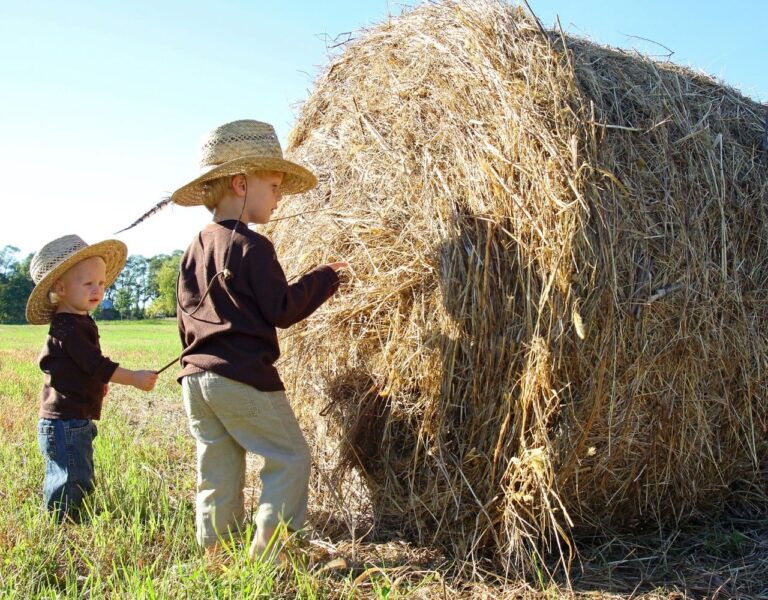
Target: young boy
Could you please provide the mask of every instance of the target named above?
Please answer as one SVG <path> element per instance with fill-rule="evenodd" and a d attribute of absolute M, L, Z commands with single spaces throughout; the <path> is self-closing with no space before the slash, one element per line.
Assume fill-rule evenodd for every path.
<path fill-rule="evenodd" d="M 181 259 L 178 292 L 178 321 L 183 349 L 179 379 L 183 387 L 183 400 L 197 448 L 197 540 L 210 556 L 216 553 L 220 537 L 240 529 L 245 522 L 244 497 L 246 451 L 263 456 L 262 491 L 255 520 L 257 529 L 251 548 L 251 557 L 263 555 L 280 521 L 297 530 L 303 525 L 307 504 L 310 458 L 308 446 L 287 399 L 282 382 L 274 364 L 280 354 L 276 328 L 285 328 L 309 316 L 335 292 L 340 282 L 336 270 L 348 266 L 343 261 L 317 267 L 289 286 L 270 240 L 248 228 L 248 224 L 267 224 L 282 195 L 300 193 L 315 187 L 317 179 L 307 169 L 283 159 L 281 147 L 271 125 L 247 120 L 228 123 L 212 131 L 202 145 L 201 175 L 172 194 L 171 201 L 184 206 L 204 204 L 213 214 L 213 221 L 197 234 Z"/>
<path fill-rule="evenodd" d="M 76 235 L 69 235 L 57 239 L 44 246 L 33 258 L 30 265 L 31 276 L 36 285 L 29 298 L 26 309 L 27 320 L 33 324 L 50 324 L 48 335 L 39 359 L 40 368 L 45 374 L 39 412 L 38 441 L 47 466 L 43 489 L 45 505 L 60 521 L 66 516 L 77 521 L 83 497 L 94 489 L 93 444 L 97 431 L 94 421 L 100 418 L 102 403 L 110 382 L 130 385 L 149 392 L 154 386 L 158 375 L 152 371 L 133 371 L 122 368 L 101 354 L 97 325 L 89 315 L 102 301 L 105 290 L 113 283 L 126 261 L 127 247 L 119 240 L 108 240 L 90 246 Z"/>

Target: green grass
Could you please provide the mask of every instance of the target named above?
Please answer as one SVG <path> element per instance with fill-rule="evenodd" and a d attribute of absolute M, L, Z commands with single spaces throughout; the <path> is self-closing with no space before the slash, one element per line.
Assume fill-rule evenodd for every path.
<path fill-rule="evenodd" d="M 0 326 L 0 598 L 341 598 L 593 598 L 637 598 L 635 586 L 644 581 L 644 599 L 665 598 L 681 588 L 699 591 L 704 598 L 720 585 L 712 574 L 725 581 L 736 572 L 740 588 L 751 590 L 743 597 L 765 597 L 768 560 L 764 545 L 765 527 L 710 524 L 704 531 L 680 537 L 679 550 L 660 553 L 652 562 L 645 561 L 650 551 L 640 541 L 604 547 L 612 555 L 608 567 L 600 562 L 604 546 L 587 552 L 592 557 L 578 564 L 573 574 L 585 581 L 576 592 L 541 578 L 530 582 L 508 580 L 489 573 L 488 581 L 471 582 L 452 576 L 448 567 L 434 567 L 441 559 L 422 558 L 432 551 L 399 543 L 363 544 L 345 539 L 334 540 L 335 552 L 318 559 L 319 545 L 291 555 L 294 568 L 284 572 L 246 560 L 251 530 L 244 532 L 244 540 L 228 548 L 225 565 L 208 566 L 194 541 L 195 448 L 182 410 L 180 388 L 174 379 L 174 367 L 162 374 L 155 389 L 148 394 L 127 386 L 111 385 L 105 403 L 95 449 L 97 487 L 88 504 L 92 516 L 80 525 L 55 526 L 41 506 L 43 463 L 36 441 L 37 414 L 42 377 L 36 362 L 47 332 L 46 326 Z M 127 368 L 156 369 L 172 360 L 181 350 L 174 320 L 99 323 L 103 352 Z M 617 583 L 612 564 L 627 570 L 637 556 L 641 570 Z M 324 570 L 321 564 L 331 556 L 344 558 L 350 566 Z M 698 553 L 692 563 L 689 553 L 692 548 Z"/>
<path fill-rule="evenodd" d="M 194 542 L 194 505 L 195 459 L 194 444 L 188 432 L 173 368 L 162 374 L 156 389 L 147 394 L 130 387 L 111 385 L 95 443 L 97 489 L 88 504 L 92 516 L 82 524 L 53 525 L 40 504 L 44 465 L 37 446 L 35 429 L 42 376 L 36 361 L 46 335 L 46 327 L 24 326 L 0 326 L 0 549 L 0 597 L 27 598 L 276 598 L 357 598 L 353 574 L 317 575 L 297 559 L 294 569 L 284 573 L 246 559 L 247 540 L 229 549 L 229 559 L 223 568 L 208 566 Z M 128 368 L 159 368 L 178 354 L 180 347 L 174 321 L 100 322 L 101 343 L 104 353 Z M 407 596 L 410 585 L 394 591 L 385 577 L 374 575 L 366 588 L 368 596 L 382 598 Z"/>

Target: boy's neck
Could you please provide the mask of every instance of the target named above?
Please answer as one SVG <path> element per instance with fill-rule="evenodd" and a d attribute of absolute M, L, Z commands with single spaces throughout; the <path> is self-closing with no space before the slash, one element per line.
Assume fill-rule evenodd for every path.
<path fill-rule="evenodd" d="M 60 301 L 60 303 L 56 307 L 56 314 L 67 313 L 65 314 L 88 315 L 88 311 L 84 311 L 78 310 L 71 306 L 65 302 Z"/>
<path fill-rule="evenodd" d="M 226 196 L 220 200 L 214 210 L 213 221 L 215 222 L 219 222 L 227 220 L 239 220 L 247 225 L 248 223 L 240 217 L 243 212 L 243 200 L 232 196 Z"/>

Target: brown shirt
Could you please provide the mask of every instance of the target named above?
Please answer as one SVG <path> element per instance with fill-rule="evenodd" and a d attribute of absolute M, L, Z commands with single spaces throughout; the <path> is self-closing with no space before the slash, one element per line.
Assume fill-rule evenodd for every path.
<path fill-rule="evenodd" d="M 182 368 L 179 378 L 201 371 L 208 370 L 265 391 L 277 391 L 285 389 L 274 364 L 280 354 L 276 328 L 286 328 L 309 316 L 337 290 L 339 283 L 338 274 L 329 266 L 316 267 L 289 286 L 271 242 L 239 221 L 228 220 L 208 225 L 194 239 L 181 259 L 178 289 L 178 322 L 183 349 L 181 358 Z M 228 281 L 218 276 L 210 287 L 209 295 L 201 302 L 209 283 L 224 268 L 225 255 L 234 230 L 228 267 L 233 275 Z"/>
<path fill-rule="evenodd" d="M 98 328 L 90 316 L 65 313 L 58 313 L 52 320 L 47 338 L 39 359 L 39 366 L 45 374 L 39 417 L 53 419 L 99 419 L 104 395 L 104 385 L 109 381 L 119 365 L 103 355 L 100 348 Z"/>

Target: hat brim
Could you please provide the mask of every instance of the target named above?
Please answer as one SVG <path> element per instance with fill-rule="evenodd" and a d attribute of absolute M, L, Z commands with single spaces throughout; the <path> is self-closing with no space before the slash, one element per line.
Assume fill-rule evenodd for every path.
<path fill-rule="evenodd" d="M 50 288 L 65 272 L 76 264 L 91 257 L 99 256 L 106 262 L 106 269 L 105 289 L 112 285 L 118 276 L 127 259 L 127 247 L 122 241 L 111 239 L 90 245 L 75 252 L 53 268 L 38 282 L 29 297 L 26 308 L 26 316 L 29 323 L 37 325 L 49 323 L 52 319 L 56 311 L 56 306 L 50 302 L 49 295 Z"/>
<path fill-rule="evenodd" d="M 317 186 L 317 179 L 314 174 L 305 168 L 293 162 L 278 158 L 266 158 L 262 156 L 245 156 L 215 166 L 189 183 L 176 190 L 171 196 L 171 200 L 176 204 L 184 206 L 202 205 L 204 197 L 204 184 L 215 179 L 234 175 L 249 171 L 258 170 L 279 172 L 285 175 L 280 189 L 284 195 L 297 194 L 305 192 Z"/>

